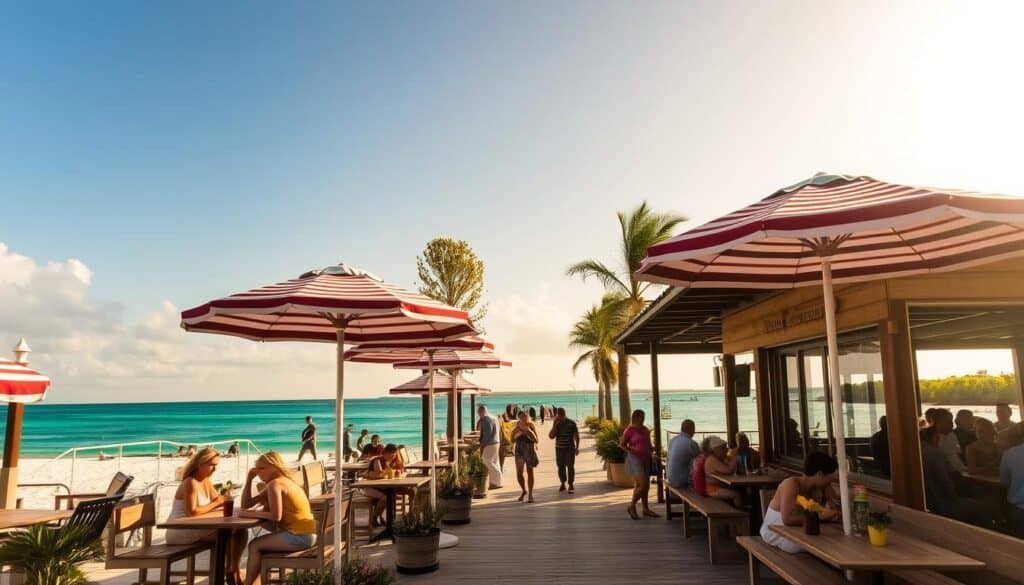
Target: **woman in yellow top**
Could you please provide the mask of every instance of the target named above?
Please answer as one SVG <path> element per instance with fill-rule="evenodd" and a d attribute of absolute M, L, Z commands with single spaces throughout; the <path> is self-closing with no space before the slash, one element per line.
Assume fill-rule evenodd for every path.
<path fill-rule="evenodd" d="M 260 583 L 261 555 L 266 552 L 283 552 L 304 550 L 316 544 L 316 525 L 309 501 L 301 486 L 292 479 L 290 471 L 279 454 L 272 451 L 258 457 L 254 467 L 248 473 L 242 497 L 243 510 L 239 515 L 243 517 L 262 519 L 273 523 L 275 532 L 259 537 L 249 543 L 245 585 L 255 585 Z M 252 496 L 252 484 L 256 477 L 266 484 L 265 489 L 256 496 Z"/>

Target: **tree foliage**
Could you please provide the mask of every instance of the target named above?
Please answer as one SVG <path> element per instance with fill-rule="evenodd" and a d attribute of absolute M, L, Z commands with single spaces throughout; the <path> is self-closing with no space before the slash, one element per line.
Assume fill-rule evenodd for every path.
<path fill-rule="evenodd" d="M 1014 404 L 1018 402 L 1020 393 L 1014 374 L 989 375 L 980 373 L 975 375 L 954 376 L 938 379 L 928 379 L 919 381 L 921 403 L 941 404 L 988 405 L 1004 402 Z"/>
<path fill-rule="evenodd" d="M 570 347 L 583 350 L 571 368 L 574 374 L 581 365 L 588 363 L 598 385 L 599 395 L 599 405 L 602 419 L 610 417 L 610 399 L 608 393 L 617 381 L 619 368 L 616 358 L 615 337 L 621 329 L 622 305 L 627 300 L 620 295 L 608 293 L 602 298 L 601 303 L 593 306 L 574 324 L 569 340 Z"/>
<path fill-rule="evenodd" d="M 485 268 L 483 263 L 466 241 L 443 237 L 439 237 L 428 242 L 421 256 L 416 256 L 420 293 L 451 306 L 470 312 L 470 317 L 475 324 L 485 317 L 487 309 L 486 304 L 480 305 L 483 292 Z"/>

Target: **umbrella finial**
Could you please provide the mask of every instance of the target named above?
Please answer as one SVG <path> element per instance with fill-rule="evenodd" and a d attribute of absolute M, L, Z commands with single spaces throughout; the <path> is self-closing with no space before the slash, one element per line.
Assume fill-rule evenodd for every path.
<path fill-rule="evenodd" d="M 22 365 L 27 365 L 28 361 L 28 354 L 32 351 L 24 338 L 21 338 L 17 344 L 13 349 L 13 353 L 15 357 L 15 362 Z"/>
<path fill-rule="evenodd" d="M 324 275 L 322 274 L 341 276 L 364 276 L 379 281 L 383 281 L 379 277 L 356 267 L 340 262 L 336 265 L 330 266 L 319 269 L 311 270 L 301 275 L 300 278 L 308 278 L 314 276 Z"/>

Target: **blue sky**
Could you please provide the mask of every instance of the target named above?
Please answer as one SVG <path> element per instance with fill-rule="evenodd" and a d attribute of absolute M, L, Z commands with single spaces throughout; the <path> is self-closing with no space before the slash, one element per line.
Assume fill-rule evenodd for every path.
<path fill-rule="evenodd" d="M 1024 194 L 1015 137 L 1021 135 L 1024 89 L 1015 71 L 1022 44 L 1012 26 L 1021 10 L 997 4 L 791 2 L 756 5 L 741 3 L 408 3 L 385 6 L 348 4 L 68 2 L 7 5 L 0 26 L 0 252 L 0 284 L 13 296 L 49 281 L 57 292 L 8 306 L 7 326 L 0 320 L 0 344 L 30 333 L 37 365 L 49 367 L 71 400 L 102 400 L 115 395 L 268 397 L 330 394 L 330 349 L 271 346 L 187 336 L 175 328 L 174 313 L 213 297 L 298 275 L 304 269 L 345 260 L 405 286 L 415 286 L 415 256 L 427 240 L 441 234 L 467 239 L 488 264 L 489 328 L 518 367 L 484 376 L 495 386 L 522 389 L 593 385 L 586 375 L 570 376 L 566 325 L 598 295 L 598 288 L 563 277 L 565 265 L 584 257 L 615 254 L 615 212 L 648 199 L 657 208 L 708 220 L 819 171 L 863 173 L 890 180 Z M 681 359 L 666 383 L 701 387 L 709 382 L 704 363 Z M 376 394 L 401 375 L 363 366 L 354 373 L 360 393 Z M 648 384 L 640 366 L 636 385 Z"/>

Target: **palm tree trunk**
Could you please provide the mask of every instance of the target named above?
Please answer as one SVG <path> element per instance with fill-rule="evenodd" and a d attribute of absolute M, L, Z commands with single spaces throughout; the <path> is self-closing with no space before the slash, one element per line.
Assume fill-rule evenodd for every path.
<path fill-rule="evenodd" d="M 598 381 L 597 408 L 599 420 L 603 420 L 607 418 L 604 406 L 604 384 L 600 381 Z"/>
<path fill-rule="evenodd" d="M 632 413 L 628 379 L 628 358 L 623 345 L 617 346 L 618 373 L 618 387 L 619 411 L 620 421 L 624 422 L 629 421 Z"/>
<path fill-rule="evenodd" d="M 606 416 L 609 420 L 613 418 L 613 413 L 611 397 L 611 391 L 612 389 L 610 381 L 605 384 L 604 401 L 604 405 Z"/>

